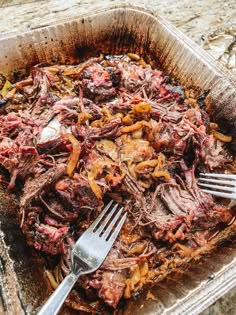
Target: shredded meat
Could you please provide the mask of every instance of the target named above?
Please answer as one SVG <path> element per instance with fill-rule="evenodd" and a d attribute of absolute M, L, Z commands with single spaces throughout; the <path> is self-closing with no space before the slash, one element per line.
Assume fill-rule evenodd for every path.
<path fill-rule="evenodd" d="M 15 83 L 10 93 L 11 97 L 0 95 L 0 164 L 9 174 L 9 190 L 18 188 L 20 196 L 19 216 L 21 227 L 29 245 L 48 255 L 53 266 L 52 275 L 56 275 L 55 281 L 68 274 L 71 266 L 70 255 L 72 247 L 78 238 L 90 225 L 110 198 L 123 205 L 128 214 L 124 227 L 103 264 L 96 272 L 82 277 L 77 282 L 78 291 L 74 291 L 67 301 L 68 305 L 78 311 L 97 313 L 122 307 L 124 300 L 138 296 L 145 287 L 156 284 L 170 273 L 204 253 L 212 251 L 211 234 L 218 232 L 219 226 L 227 226 L 232 220 L 232 213 L 227 203 L 206 194 L 198 187 L 196 178 L 202 170 L 218 172 L 235 169 L 234 159 L 223 141 L 230 142 L 232 137 L 223 135 L 216 130 L 217 126 L 204 108 L 204 96 L 193 90 L 185 89 L 158 70 L 145 63 L 143 59 L 133 53 L 123 56 L 101 56 L 89 59 L 83 63 L 71 65 L 34 66 L 23 80 Z"/>
<path fill-rule="evenodd" d="M 118 272 L 109 272 L 105 271 L 103 274 L 101 282 L 101 287 L 99 291 L 99 295 L 108 305 L 114 307 L 112 308 L 116 308 L 118 303 L 120 300 L 123 294 L 125 286 L 125 282 L 126 278 L 125 277 L 122 273 Z"/>
<path fill-rule="evenodd" d="M 209 168 L 211 170 L 218 167 L 223 167 L 225 163 L 226 163 L 231 159 L 226 149 L 225 151 L 224 145 L 222 142 L 216 139 L 211 135 L 207 137 L 206 138 L 201 149 L 201 156 L 204 162 Z"/>

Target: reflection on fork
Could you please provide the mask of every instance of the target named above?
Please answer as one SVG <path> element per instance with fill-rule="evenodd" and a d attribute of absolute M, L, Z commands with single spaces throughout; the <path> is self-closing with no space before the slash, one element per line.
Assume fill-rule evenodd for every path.
<path fill-rule="evenodd" d="M 198 185 L 204 188 L 205 189 L 202 189 L 203 192 L 211 194 L 217 196 L 225 198 L 234 199 L 236 199 L 236 175 L 228 174 L 223 174 L 205 173 L 201 173 L 200 176 L 201 176 L 198 181 Z"/>

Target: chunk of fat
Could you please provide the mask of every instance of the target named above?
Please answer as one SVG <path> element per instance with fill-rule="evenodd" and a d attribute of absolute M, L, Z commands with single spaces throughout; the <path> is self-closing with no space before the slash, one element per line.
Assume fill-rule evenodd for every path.
<path fill-rule="evenodd" d="M 67 127 L 62 126 L 57 117 L 54 117 L 49 123 L 46 127 L 44 127 L 39 135 L 38 140 L 38 144 L 40 144 L 48 141 L 57 139 L 58 138 L 62 135 L 67 133 L 71 133 L 71 131 L 70 127 L 65 128 Z"/>

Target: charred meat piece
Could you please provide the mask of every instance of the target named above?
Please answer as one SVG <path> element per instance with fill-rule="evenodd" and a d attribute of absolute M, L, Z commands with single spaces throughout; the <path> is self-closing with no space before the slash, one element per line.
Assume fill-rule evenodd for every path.
<path fill-rule="evenodd" d="M 101 66 L 99 64 L 95 65 L 89 67 L 84 70 L 82 74 L 82 88 L 85 96 L 95 101 L 96 102 L 103 101 L 115 96 L 116 94 L 115 86 L 119 85 L 118 73 L 120 72 L 115 71 L 111 68 L 105 69 Z"/>
<path fill-rule="evenodd" d="M 64 184 L 62 183 L 63 179 L 55 183 L 56 194 L 61 202 L 67 207 L 71 209 L 76 212 L 79 212 L 81 208 L 86 207 L 90 208 L 95 209 L 102 205 L 100 201 L 97 199 L 90 186 L 87 178 L 79 174 L 75 174 L 73 179 L 68 183 Z"/>
<path fill-rule="evenodd" d="M 21 200 L 21 207 L 23 208 L 27 207 L 34 198 L 38 197 L 38 196 L 45 188 L 50 186 L 52 184 L 65 173 L 65 166 L 64 164 L 60 164 L 53 168 L 52 168 L 47 171 L 43 174 L 38 177 L 34 178 L 29 177 L 25 183 L 23 190 L 23 194 Z"/>
<path fill-rule="evenodd" d="M 26 235 L 28 244 L 35 247 L 37 249 L 49 254 L 54 255 L 61 254 L 65 254 L 66 252 L 65 240 L 68 234 L 69 228 L 68 226 L 63 226 L 57 227 L 44 223 L 40 222 L 40 213 L 42 213 L 42 209 L 38 207 L 29 207 L 27 210 L 27 214 L 22 229 Z"/>
<path fill-rule="evenodd" d="M 116 308 L 120 300 L 123 295 L 125 286 L 125 282 L 126 278 L 124 276 L 121 272 L 109 272 L 105 271 L 102 276 L 101 285 L 101 287 L 99 291 L 99 297 L 103 299 L 105 303 L 114 308 Z"/>

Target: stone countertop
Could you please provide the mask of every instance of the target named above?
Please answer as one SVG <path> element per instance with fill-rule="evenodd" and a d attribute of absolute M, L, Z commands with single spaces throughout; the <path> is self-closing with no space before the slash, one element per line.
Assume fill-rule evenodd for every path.
<path fill-rule="evenodd" d="M 188 0 L 131 0 L 133 1 L 121 0 L 117 1 L 113 0 L 106 0 L 102 1 L 92 0 L 68 0 L 64 1 L 60 0 L 41 0 L 37 1 L 29 0 L 0 0 L 1 13 L 0 26 L 0 32 L 18 31 L 22 31 L 36 27 L 40 25 L 47 25 L 52 21 L 59 20 L 63 18 L 70 18 L 79 14 L 85 13 L 91 10 L 95 11 L 104 6 L 122 4 L 130 4 L 140 6 L 144 6 L 149 9 L 154 10 L 166 18 L 196 42 L 200 44 L 201 35 L 207 32 L 209 29 L 212 30 L 229 22 L 236 20 L 236 4 L 235 0 L 228 0 L 224 1 L 220 0 L 198 0 L 194 1 Z"/>
<path fill-rule="evenodd" d="M 236 21 L 236 0 L 198 0 L 194 1 L 188 0 L 135 0 L 131 1 L 121 0 L 118 1 L 110 0 L 99 1 L 95 0 L 68 0 L 64 1 L 60 0 L 42 0 L 38 1 L 28 0 L 0 0 L 0 33 L 5 32 L 13 32 L 11 31 L 21 32 L 39 27 L 41 25 L 47 25 L 53 21 L 73 17 L 79 14 L 85 13 L 91 10 L 95 11 L 106 5 L 130 4 L 140 6 L 144 6 L 149 9 L 154 10 L 166 18 L 198 44 L 201 42 L 201 36 L 209 31 L 212 31 L 220 27 Z M 236 315 L 236 287 L 203 312 L 201 315 Z"/>

